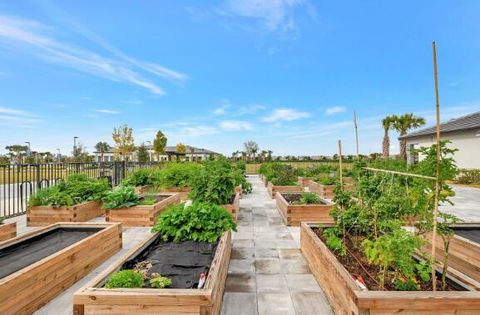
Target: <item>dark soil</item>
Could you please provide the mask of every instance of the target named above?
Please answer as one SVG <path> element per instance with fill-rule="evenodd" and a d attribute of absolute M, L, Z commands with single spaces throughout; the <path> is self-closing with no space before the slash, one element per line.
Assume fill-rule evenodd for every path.
<path fill-rule="evenodd" d="M 476 243 L 480 244 L 480 227 L 454 227 L 453 229 L 456 235 L 463 237 L 467 239 Z"/>
<path fill-rule="evenodd" d="M 140 262 L 150 262 L 152 266 L 147 272 L 148 277 L 153 273 L 158 273 L 173 280 L 170 288 L 197 288 L 201 272 L 207 275 L 215 253 L 218 243 L 199 242 L 189 241 L 176 243 L 170 242 L 163 242 L 158 238 L 133 259 L 124 263 L 121 269 L 134 269 L 136 264 Z M 150 287 L 148 279 L 143 287 Z"/>
<path fill-rule="evenodd" d="M 34 263 L 59 251 L 103 229 L 104 228 L 76 228 L 64 227 L 49 231 L 4 248 L 0 250 L 0 279 L 5 277 Z"/>
<path fill-rule="evenodd" d="M 333 253 L 341 264 L 345 267 L 350 274 L 355 277 L 360 275 L 364 280 L 368 289 L 368 290 L 381 291 L 382 290 L 378 282 L 379 274 L 377 267 L 369 264 L 363 253 L 363 250 L 359 247 L 364 238 L 365 237 L 359 237 L 353 240 L 354 237 L 347 237 L 346 241 L 347 249 L 347 255 L 342 256 L 334 252 Z M 384 291 L 397 291 L 393 284 L 393 277 L 386 275 Z M 454 284 L 447 281 L 447 291 L 463 291 L 464 289 Z M 319 228 L 312 228 L 315 234 L 326 244 L 326 239 Z M 431 281 L 428 283 L 421 283 L 421 289 L 418 291 L 432 291 Z M 441 275 L 437 275 L 437 290 L 440 290 L 441 286 Z"/>
<path fill-rule="evenodd" d="M 282 195 L 289 204 L 294 205 L 301 205 L 300 198 L 301 200 L 302 194 L 300 193 L 282 193 Z M 327 204 L 324 202 L 317 203 L 322 205 Z"/>

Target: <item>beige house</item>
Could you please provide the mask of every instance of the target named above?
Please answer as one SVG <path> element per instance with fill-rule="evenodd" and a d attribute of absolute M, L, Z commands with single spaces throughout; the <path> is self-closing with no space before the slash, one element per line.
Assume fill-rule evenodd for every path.
<path fill-rule="evenodd" d="M 453 119 L 441 124 L 441 139 L 451 141 L 449 147 L 459 150 L 455 154 L 455 158 L 458 168 L 471 169 L 480 169 L 480 112 L 476 112 L 459 118 Z M 416 156 L 412 153 L 412 148 L 426 147 L 430 146 L 436 142 L 436 126 L 415 131 L 399 138 L 407 140 L 408 160 L 410 164 L 421 158 Z"/>

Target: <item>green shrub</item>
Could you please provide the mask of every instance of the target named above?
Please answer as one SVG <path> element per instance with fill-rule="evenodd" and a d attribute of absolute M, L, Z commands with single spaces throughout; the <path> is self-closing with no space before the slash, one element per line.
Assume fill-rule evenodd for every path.
<path fill-rule="evenodd" d="M 64 182 L 60 182 L 56 185 L 38 190 L 29 200 L 29 206 L 51 206 L 55 207 L 66 206 L 70 206 L 88 201 L 94 201 L 102 199 L 105 194 L 110 188 L 106 179 L 95 179 L 89 178 L 84 174 L 72 174 Z"/>
<path fill-rule="evenodd" d="M 304 192 L 301 197 L 299 201 L 300 201 L 300 204 L 322 204 L 323 202 L 320 196 L 315 193 L 309 192 Z"/>
<path fill-rule="evenodd" d="M 119 186 L 114 190 L 107 193 L 102 200 L 103 200 L 103 208 L 108 209 L 128 208 L 140 204 L 140 197 L 136 193 L 134 187 L 130 186 Z"/>
<path fill-rule="evenodd" d="M 243 192 L 248 193 L 252 192 L 252 186 L 247 180 L 242 169 L 238 168 L 238 163 L 236 166 L 232 167 L 231 171 L 233 175 L 235 183 L 235 186 L 241 185 Z"/>
<path fill-rule="evenodd" d="M 194 202 L 191 206 L 187 207 L 182 204 L 172 206 L 162 213 L 154 227 L 152 228 L 152 232 L 158 232 L 161 239 L 165 241 L 171 241 L 178 242 L 191 240 L 196 241 L 216 242 L 222 235 L 225 231 L 230 230 L 236 231 L 236 225 L 231 214 L 227 210 L 220 206 L 216 205 L 198 202 Z"/>
<path fill-rule="evenodd" d="M 158 168 L 145 168 L 134 171 L 127 178 L 122 181 L 122 185 L 135 187 L 148 185 L 153 186 L 157 186 L 160 182 L 160 172 Z"/>
<path fill-rule="evenodd" d="M 151 277 L 149 281 L 151 287 L 154 288 L 164 288 L 169 286 L 172 284 L 172 280 L 170 278 L 161 276 L 160 274 L 156 273 L 152 273 Z"/>
<path fill-rule="evenodd" d="M 0 217 L 0 224 L 1 226 L 4 222 L 5 218 L 4 217 Z"/>
<path fill-rule="evenodd" d="M 117 272 L 112 275 L 105 285 L 105 288 L 111 289 L 116 288 L 143 288 L 144 282 L 142 275 L 134 270 L 127 269 L 123 270 Z"/>
<path fill-rule="evenodd" d="M 318 180 L 318 184 L 319 183 L 323 185 L 335 185 L 338 179 L 339 178 L 333 177 L 323 177 Z"/>
<path fill-rule="evenodd" d="M 192 200 L 196 201 L 221 205 L 230 203 L 234 194 L 234 190 L 236 185 L 236 176 L 232 170 L 231 162 L 224 158 L 217 158 L 217 159 L 205 162 L 204 166 L 192 179 L 190 187 L 191 191 L 190 196 Z"/>
<path fill-rule="evenodd" d="M 480 170 L 478 169 L 466 170 L 468 169 L 462 169 L 459 174 L 457 178 L 457 182 L 461 184 L 480 184 Z"/>
<path fill-rule="evenodd" d="M 159 174 L 160 178 L 160 186 L 164 188 L 168 188 L 175 187 L 180 188 L 189 187 L 191 184 L 192 178 L 201 170 L 202 166 L 196 163 L 169 163 L 164 168 L 160 170 Z"/>
<path fill-rule="evenodd" d="M 272 162 L 270 163 L 263 163 L 260 168 L 259 172 L 266 177 L 267 180 L 271 182 L 275 185 L 293 185 L 297 184 L 298 174 L 297 170 L 290 165 L 284 163 L 278 162 Z"/>

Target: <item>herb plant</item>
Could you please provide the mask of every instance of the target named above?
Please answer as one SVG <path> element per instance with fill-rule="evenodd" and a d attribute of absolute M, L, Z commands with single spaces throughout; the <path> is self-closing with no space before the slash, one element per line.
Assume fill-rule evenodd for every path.
<path fill-rule="evenodd" d="M 105 288 L 111 289 L 118 288 L 142 288 L 144 283 L 143 277 L 140 273 L 130 269 L 126 269 L 117 272 L 112 275 L 109 279 L 105 285 Z"/>
<path fill-rule="evenodd" d="M 301 197 L 299 201 L 300 204 L 307 204 L 305 205 L 314 204 L 322 204 L 323 202 L 320 196 L 315 193 L 309 192 L 305 192 L 301 194 Z"/>
<path fill-rule="evenodd" d="M 226 211 L 223 207 L 216 205 L 199 202 L 195 202 L 190 206 L 185 208 L 184 204 L 174 205 L 169 208 L 162 213 L 154 227 L 152 228 L 152 232 L 158 232 L 161 239 L 165 241 L 170 241 L 179 242 L 191 240 L 196 241 L 204 241 L 212 243 L 217 241 L 225 231 L 230 230 L 236 231 L 236 225 L 230 213 Z"/>
<path fill-rule="evenodd" d="M 154 288 L 164 288 L 169 286 L 172 284 L 172 280 L 170 278 L 161 276 L 160 274 L 156 273 L 152 273 L 149 282 L 151 287 Z"/>

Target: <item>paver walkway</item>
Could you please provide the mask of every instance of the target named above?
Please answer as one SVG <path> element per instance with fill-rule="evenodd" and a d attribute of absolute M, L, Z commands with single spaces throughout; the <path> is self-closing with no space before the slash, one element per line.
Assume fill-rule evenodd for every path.
<path fill-rule="evenodd" d="M 333 314 L 325 295 L 317 283 L 299 249 L 300 238 L 298 227 L 287 227 L 283 222 L 276 208 L 274 200 L 270 198 L 265 187 L 258 176 L 250 176 L 249 180 L 253 185 L 253 192 L 243 196 L 240 202 L 240 212 L 238 216 L 238 232 L 233 234 L 233 248 L 222 309 L 222 314 L 227 315 L 243 314 L 247 315 L 288 314 Z"/>

